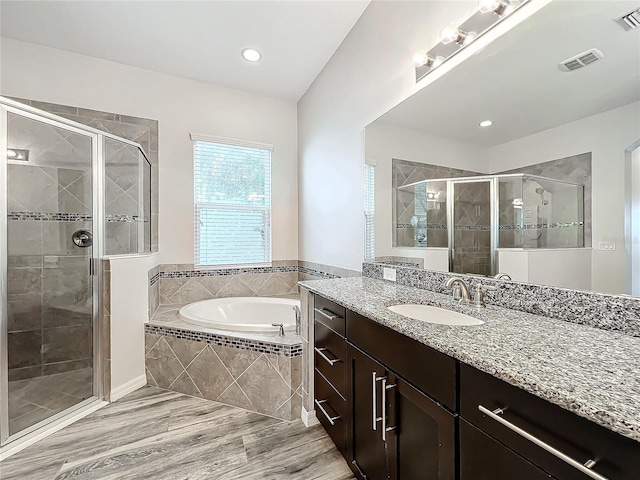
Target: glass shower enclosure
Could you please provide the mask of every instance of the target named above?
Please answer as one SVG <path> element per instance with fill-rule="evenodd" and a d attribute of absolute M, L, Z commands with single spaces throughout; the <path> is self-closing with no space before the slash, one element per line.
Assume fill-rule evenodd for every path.
<path fill-rule="evenodd" d="M 397 188 L 395 192 L 396 229 L 396 247 L 423 248 L 449 248 L 449 271 L 456 273 L 468 273 L 488 276 L 497 274 L 497 249 L 513 248 L 528 249 L 555 248 L 576 248 L 584 246 L 584 186 L 544 177 L 525 174 L 495 175 L 425 180 Z"/>
<path fill-rule="evenodd" d="M 150 163 L 138 144 L 0 97 L 0 447 L 36 434 L 72 413 L 101 401 L 104 394 L 100 377 L 105 360 L 100 337 L 101 309 L 102 305 L 100 260 L 107 255 L 136 253 L 150 250 Z"/>

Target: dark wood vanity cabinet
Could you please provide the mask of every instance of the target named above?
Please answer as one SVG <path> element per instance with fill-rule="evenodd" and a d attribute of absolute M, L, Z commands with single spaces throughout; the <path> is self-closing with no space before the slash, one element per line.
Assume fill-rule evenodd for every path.
<path fill-rule="evenodd" d="M 345 312 L 345 308 L 316 295 L 314 314 L 314 359 L 315 405 L 318 419 L 343 455 L 347 456 L 347 434 L 346 369 Z"/>
<path fill-rule="evenodd" d="M 591 470 L 602 477 L 611 480 L 640 480 L 640 443 L 618 434 L 573 413 L 461 362 L 460 367 L 460 411 L 461 419 L 460 438 L 461 480 L 494 480 L 520 478 L 556 478 L 560 480 L 586 480 L 599 477 L 590 476 L 571 463 L 571 458 L 581 465 L 591 465 Z M 531 464 L 547 473 L 541 476 L 533 472 L 521 477 L 512 473 L 520 468 L 531 472 Z M 540 441 L 553 449 L 553 453 L 535 442 Z"/>
<path fill-rule="evenodd" d="M 347 347 L 349 382 L 352 388 L 347 404 L 349 413 L 347 424 L 352 439 L 350 460 L 354 471 L 359 478 L 371 480 L 400 479 L 432 479 L 453 480 L 455 476 L 455 415 L 447 410 L 389 369 L 349 343 Z"/>

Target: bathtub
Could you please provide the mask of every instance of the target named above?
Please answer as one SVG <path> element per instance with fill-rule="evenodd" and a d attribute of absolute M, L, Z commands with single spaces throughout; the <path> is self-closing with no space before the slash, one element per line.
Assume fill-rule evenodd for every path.
<path fill-rule="evenodd" d="M 283 323 L 285 331 L 296 332 L 296 314 L 294 307 L 300 308 L 300 301 L 295 299 L 266 297 L 229 297 L 225 298 L 210 299 L 189 304 L 179 309 L 179 318 L 188 323 L 221 330 L 240 332 L 251 332 L 272 333 L 278 331 L 278 327 L 271 326 L 275 323 Z"/>

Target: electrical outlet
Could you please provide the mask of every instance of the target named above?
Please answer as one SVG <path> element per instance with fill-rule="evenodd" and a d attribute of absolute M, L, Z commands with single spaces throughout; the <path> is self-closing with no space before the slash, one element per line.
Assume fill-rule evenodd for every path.
<path fill-rule="evenodd" d="M 616 247 L 615 246 L 615 242 L 611 241 L 605 241 L 603 242 L 599 242 L 599 250 L 614 251 L 615 251 Z"/>
<path fill-rule="evenodd" d="M 390 268 L 385 268 L 387 267 L 383 268 L 383 279 L 395 282 L 396 280 L 396 269 Z"/>

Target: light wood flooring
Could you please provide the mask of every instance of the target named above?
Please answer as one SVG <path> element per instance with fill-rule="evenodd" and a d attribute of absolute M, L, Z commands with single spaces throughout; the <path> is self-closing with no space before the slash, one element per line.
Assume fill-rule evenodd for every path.
<path fill-rule="evenodd" d="M 344 480 L 354 478 L 347 465 L 320 425 L 305 429 L 301 421 L 287 422 L 218 403 L 147 386 L 99 410 L 0 463 L 0 479 L 5 480 L 99 479 L 104 480 L 146 479 L 163 480 L 227 480 L 238 479 Z"/>

